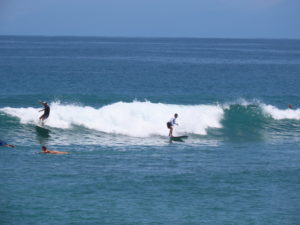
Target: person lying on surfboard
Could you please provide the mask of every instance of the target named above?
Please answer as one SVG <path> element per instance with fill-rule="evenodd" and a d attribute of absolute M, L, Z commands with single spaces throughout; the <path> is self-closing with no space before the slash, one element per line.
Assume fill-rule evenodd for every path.
<path fill-rule="evenodd" d="M 14 148 L 15 146 L 11 144 L 9 144 L 4 141 L 0 140 L 0 146 L 6 147 L 10 147 Z"/>
<path fill-rule="evenodd" d="M 47 102 L 38 102 L 44 106 L 44 109 L 43 109 L 38 112 L 44 111 L 44 113 L 39 119 L 42 123 L 43 126 L 44 124 L 44 120 L 48 118 L 50 113 L 50 108 Z"/>
<path fill-rule="evenodd" d="M 178 123 L 176 123 L 176 118 L 177 120 L 178 115 L 179 114 L 175 113 L 173 118 L 170 119 L 167 123 L 167 127 L 170 131 L 169 132 L 169 137 L 173 137 L 173 127 L 174 125 L 178 125 Z"/>
<path fill-rule="evenodd" d="M 42 152 L 39 153 L 46 154 L 68 154 L 68 152 L 64 152 L 51 150 L 48 150 L 46 146 L 42 146 Z"/>

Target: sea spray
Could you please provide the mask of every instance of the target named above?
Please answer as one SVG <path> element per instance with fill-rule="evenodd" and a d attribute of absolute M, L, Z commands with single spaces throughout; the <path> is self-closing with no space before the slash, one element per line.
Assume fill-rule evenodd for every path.
<path fill-rule="evenodd" d="M 276 107 L 271 105 L 261 104 L 262 109 L 265 114 L 270 116 L 274 119 L 276 120 L 289 119 L 300 120 L 300 109 L 289 109 L 291 108 L 283 109 L 279 109 Z"/>

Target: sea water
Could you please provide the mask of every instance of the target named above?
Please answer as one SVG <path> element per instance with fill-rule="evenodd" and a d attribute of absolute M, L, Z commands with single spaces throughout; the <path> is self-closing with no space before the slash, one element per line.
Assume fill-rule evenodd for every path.
<path fill-rule="evenodd" d="M 0 147 L 0 224 L 137 224 L 207 224 L 211 225 L 232 224 L 264 224 L 268 225 L 299 224 L 300 218 L 300 90 L 300 40 L 212 39 L 121 38 L 73 37 L 44 37 L 0 36 L 0 139 L 15 145 L 15 149 Z M 174 126 L 174 135 L 189 135 L 188 140 L 170 143 L 166 123 L 177 112 L 179 126 Z M 47 130 L 36 128 L 42 107 L 37 101 L 47 101 L 52 109 L 46 123 Z M 51 155 L 39 154 L 42 144 L 52 150 L 67 151 L 68 155 Z"/>

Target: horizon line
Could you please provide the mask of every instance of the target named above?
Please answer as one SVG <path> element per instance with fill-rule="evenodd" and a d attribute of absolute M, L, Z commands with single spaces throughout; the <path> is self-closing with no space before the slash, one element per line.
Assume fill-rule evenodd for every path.
<path fill-rule="evenodd" d="M 300 38 L 279 37 L 205 37 L 177 36 L 178 37 L 172 36 L 121 36 L 108 36 L 102 35 L 104 36 L 96 35 L 51 35 L 45 34 L 47 35 L 37 34 L 0 34 L 0 37 L 36 37 L 63 38 L 61 37 L 69 38 L 99 38 L 118 38 L 123 39 L 121 38 L 128 39 L 230 39 L 251 40 L 300 40 Z"/>

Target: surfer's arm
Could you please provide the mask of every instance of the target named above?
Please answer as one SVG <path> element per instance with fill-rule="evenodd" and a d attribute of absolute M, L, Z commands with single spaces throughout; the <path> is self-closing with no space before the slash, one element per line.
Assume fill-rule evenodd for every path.
<path fill-rule="evenodd" d="M 39 101 L 38 103 L 44 106 L 45 108 L 45 106 L 44 102 Z"/>
<path fill-rule="evenodd" d="M 177 123 L 175 119 L 173 120 L 173 124 L 178 126 L 180 124 Z"/>

